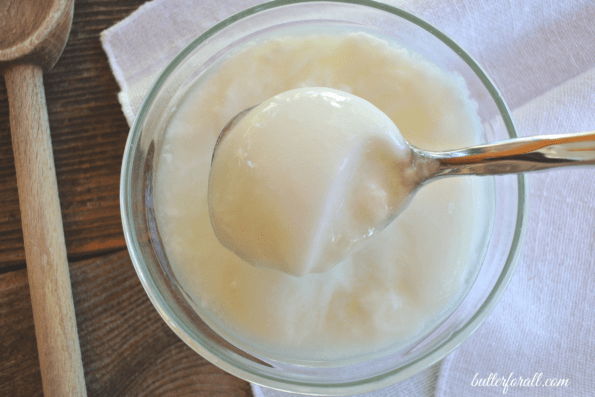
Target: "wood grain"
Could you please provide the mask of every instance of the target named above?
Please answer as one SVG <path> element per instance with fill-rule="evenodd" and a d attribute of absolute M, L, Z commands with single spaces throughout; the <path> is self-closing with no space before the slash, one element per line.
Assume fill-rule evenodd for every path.
<path fill-rule="evenodd" d="M 41 65 L 15 64 L 7 68 L 5 75 L 10 101 L 11 132 L 15 157 L 20 205 L 33 313 L 45 397 L 85 396 L 84 378 L 76 326 L 68 266 L 50 137 L 42 78 Z"/>
<path fill-rule="evenodd" d="M 169 328 L 154 309 L 136 276 L 127 252 L 123 251 L 107 256 L 71 263 L 70 269 L 88 396 L 232 396 L 236 397 L 251 396 L 249 384 L 223 371 L 209 363 L 184 344 Z M 0 275 L 0 383 L 0 396 L 41 396 L 41 380 L 38 366 L 34 365 L 37 359 L 26 271 L 22 270 Z"/>
<path fill-rule="evenodd" d="M 40 2 L 36 0 L 7 0 L 0 4 L 0 21 L 2 21 L 2 28 L 3 32 L 18 32 L 21 34 L 4 34 L 0 35 L 0 50 L 11 48 L 22 41 L 22 37 L 29 37 L 37 30 L 45 19 L 52 6 L 52 2 L 48 1 Z M 27 24 L 22 23 L 22 15 L 27 13 Z"/>
<path fill-rule="evenodd" d="M 41 372 L 38 362 L 38 356 L 27 275 L 25 270 L 0 275 L 0 396 L 18 397 L 22 396 L 33 397 L 42 396 Z"/>
<path fill-rule="evenodd" d="M 85 397 L 86 391 L 74 310 L 53 155 L 42 74 L 56 63 L 65 46 L 72 22 L 74 4 L 73 0 L 61 0 L 45 1 L 42 5 L 26 0 L 10 4 L 0 12 L 0 35 L 4 38 L 0 50 L 0 66 L 5 78 L 9 102 L 10 125 L 15 161 L 20 209 L 35 331 L 44 395 L 48 397 L 76 396 Z"/>
<path fill-rule="evenodd" d="M 99 39 L 100 32 L 127 16 L 141 4 L 144 0 L 76 0 L 71 34 L 60 60 L 44 77 L 44 82 L 53 147 L 68 255 L 70 260 L 108 252 L 125 247 L 119 212 L 119 178 L 122 156 L 129 128 L 123 115 L 117 97 L 119 90 L 110 69 Z M 17 188 L 9 125 L 8 102 L 4 80 L 0 80 L 0 271 L 14 265 L 24 265 L 25 261 Z"/>

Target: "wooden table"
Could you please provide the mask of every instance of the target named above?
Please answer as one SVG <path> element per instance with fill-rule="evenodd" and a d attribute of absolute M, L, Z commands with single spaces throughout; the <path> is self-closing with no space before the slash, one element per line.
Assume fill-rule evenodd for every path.
<path fill-rule="evenodd" d="M 135 273 L 125 246 L 119 211 L 119 180 L 122 157 L 129 128 L 122 113 L 117 97 L 119 88 L 113 77 L 99 39 L 100 32 L 126 17 L 146 0 L 76 0 L 72 31 L 62 57 L 53 69 L 45 75 L 45 86 L 72 283 L 88 396 L 251 396 L 249 384 L 226 373 L 206 361 L 183 343 L 162 320 L 144 292 Z M 42 396 L 42 389 L 25 262 L 17 187 L 9 125 L 8 102 L 4 81 L 0 79 L 0 396 Z"/>

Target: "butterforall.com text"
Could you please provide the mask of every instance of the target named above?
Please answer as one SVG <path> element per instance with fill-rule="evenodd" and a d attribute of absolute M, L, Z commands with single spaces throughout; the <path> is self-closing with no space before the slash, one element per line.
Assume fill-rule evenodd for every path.
<path fill-rule="evenodd" d="M 501 387 L 503 394 L 507 394 L 509 387 L 568 387 L 569 379 L 543 378 L 543 373 L 535 373 L 532 378 L 525 378 L 521 376 L 516 376 L 512 371 L 508 377 L 498 375 L 498 373 L 490 373 L 487 378 L 481 378 L 477 372 L 471 382 L 471 386 L 476 387 Z"/>

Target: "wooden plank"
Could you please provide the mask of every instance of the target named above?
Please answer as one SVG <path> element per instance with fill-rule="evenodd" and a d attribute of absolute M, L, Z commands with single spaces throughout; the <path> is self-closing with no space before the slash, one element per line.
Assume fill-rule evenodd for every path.
<path fill-rule="evenodd" d="M 44 81 L 65 232 L 68 254 L 71 259 L 115 250 L 125 247 L 119 213 L 119 179 L 122 156 L 129 128 L 122 113 L 117 97 L 119 90 L 99 41 L 99 33 L 127 16 L 145 0 L 76 0 L 72 30 L 63 55 L 53 69 L 44 75 Z M 9 125 L 8 103 L 4 81 L 0 78 L 0 193 L 0 269 L 25 262 L 17 188 Z"/>
<path fill-rule="evenodd" d="M 70 268 L 86 383 L 89 396 L 219 396 L 251 396 L 249 384 L 219 369 L 202 358 L 181 341 L 168 327 L 151 304 L 136 275 L 126 251 L 121 251 L 107 256 L 71 263 Z M 26 269 L 0 275 L 0 396 L 41 396 L 41 385 L 26 273 Z"/>
<path fill-rule="evenodd" d="M 0 275 L 0 396 L 42 396 L 41 374 L 38 359 L 37 350 L 27 275 L 25 270 Z"/>

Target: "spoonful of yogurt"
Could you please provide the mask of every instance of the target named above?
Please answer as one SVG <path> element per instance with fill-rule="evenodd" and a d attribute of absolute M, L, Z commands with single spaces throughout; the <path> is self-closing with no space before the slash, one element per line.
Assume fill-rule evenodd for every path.
<path fill-rule="evenodd" d="M 209 176 L 208 203 L 212 225 L 219 242 L 252 265 L 276 269 L 296 276 L 327 271 L 364 245 L 368 239 L 382 230 L 405 209 L 417 190 L 427 182 L 442 177 L 466 174 L 483 175 L 523 172 L 570 165 L 595 164 L 595 132 L 516 139 L 454 151 L 442 152 L 424 151 L 408 144 L 390 118 L 366 100 L 341 91 L 325 88 L 303 88 L 285 92 L 239 114 L 231 120 L 221 133 L 215 147 Z"/>

